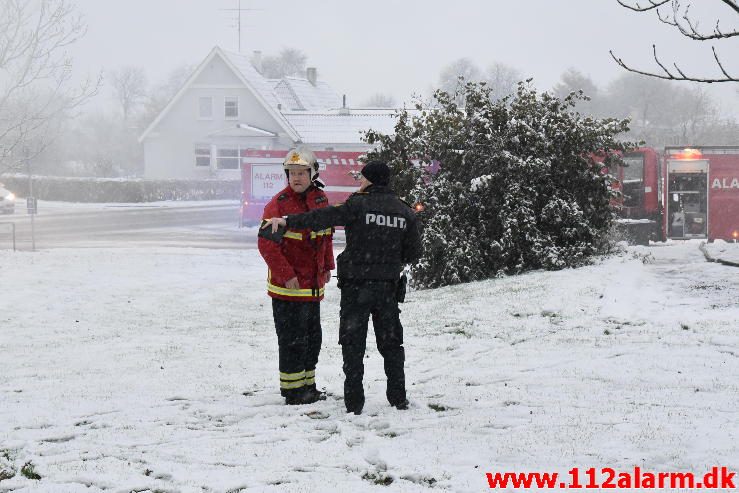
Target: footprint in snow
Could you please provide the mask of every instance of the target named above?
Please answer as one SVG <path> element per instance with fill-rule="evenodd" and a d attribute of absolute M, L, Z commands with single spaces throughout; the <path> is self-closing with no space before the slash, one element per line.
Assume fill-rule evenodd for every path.
<path fill-rule="evenodd" d="M 355 435 L 357 436 L 350 437 L 346 439 L 346 442 L 347 446 L 351 448 L 360 445 L 364 442 L 365 438 L 361 435 Z"/>

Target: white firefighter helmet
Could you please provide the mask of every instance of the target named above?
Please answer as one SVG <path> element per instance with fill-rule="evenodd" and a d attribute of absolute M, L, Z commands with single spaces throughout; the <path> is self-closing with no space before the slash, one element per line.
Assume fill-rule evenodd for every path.
<path fill-rule="evenodd" d="M 294 169 L 308 169 L 310 173 L 310 178 L 312 182 L 318 175 L 319 166 L 318 161 L 314 153 L 306 146 L 300 145 L 290 150 L 286 156 L 283 165 L 285 171 L 289 176 L 289 170 Z"/>

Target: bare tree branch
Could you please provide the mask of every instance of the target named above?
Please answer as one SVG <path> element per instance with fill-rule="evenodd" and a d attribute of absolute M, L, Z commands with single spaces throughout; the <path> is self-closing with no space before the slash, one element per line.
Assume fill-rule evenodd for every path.
<path fill-rule="evenodd" d="M 664 15 L 657 9 L 657 14 L 661 22 L 677 28 L 682 35 L 691 39 L 699 41 L 704 41 L 729 38 L 739 36 L 739 31 L 733 30 L 725 32 L 720 29 L 720 20 L 717 20 L 713 31 L 709 34 L 700 31 L 698 23 L 690 18 L 690 10 L 691 4 L 687 4 L 682 15 L 679 14 L 681 7 L 678 0 L 672 0 L 672 9 L 673 11 L 671 15 Z M 734 5 L 734 9 L 739 8 Z"/>
<path fill-rule="evenodd" d="M 66 55 L 66 48 L 82 37 L 87 32 L 80 16 L 76 15 L 70 0 L 39 0 L 33 3 L 22 0 L 0 0 L 0 170 L 15 168 L 21 162 L 20 149 L 31 147 L 32 155 L 41 152 L 53 140 L 52 125 L 78 108 L 97 92 L 102 79 L 88 79 L 78 85 L 72 84 L 71 60 Z"/>
<path fill-rule="evenodd" d="M 114 71 L 110 75 L 110 83 L 114 90 L 115 95 L 121 106 L 124 121 L 128 122 L 131 112 L 139 105 L 146 95 L 146 78 L 144 70 L 140 67 L 126 66 Z"/>
<path fill-rule="evenodd" d="M 625 0 L 616 0 L 618 4 L 632 11 L 643 12 L 654 10 L 660 22 L 676 28 L 684 36 L 695 41 L 722 40 L 739 36 L 739 29 L 734 29 L 727 31 L 722 30 L 718 19 L 712 31 L 706 32 L 700 30 L 699 22 L 690 16 L 691 2 L 684 4 L 679 0 L 647 0 L 648 4 L 641 4 L 637 1 L 632 3 Z M 610 51 L 611 56 L 618 65 L 631 72 L 657 78 L 679 81 L 689 81 L 707 83 L 730 82 L 739 82 L 739 78 L 730 74 L 725 68 L 714 47 L 712 47 L 713 56 L 723 77 L 690 76 L 685 74 L 676 63 L 672 64 L 676 70 L 677 75 L 668 70 L 657 55 L 655 46 L 653 45 L 655 63 L 659 66 L 663 73 L 637 69 L 626 64 L 621 58 L 617 57 Z M 736 0 L 718 0 L 738 14 L 739 14 L 739 5 Z M 669 4 L 671 12 L 664 13 L 660 8 Z"/>
<path fill-rule="evenodd" d="M 641 12 L 652 10 L 666 4 L 672 0 L 660 0 L 658 1 L 648 0 L 649 6 L 642 7 L 637 1 L 634 5 L 624 2 L 623 0 L 616 0 L 620 5 L 626 8 L 634 11 Z"/>
<path fill-rule="evenodd" d="M 658 66 L 663 70 L 664 74 L 655 73 L 636 69 L 628 65 L 620 58 L 615 55 L 612 50 L 608 52 L 618 65 L 630 72 L 661 79 L 677 81 L 688 81 L 706 83 L 729 82 L 739 82 L 739 78 L 731 76 L 724 68 L 714 48 L 713 49 L 714 58 L 724 76 L 723 78 L 710 78 L 691 76 L 686 75 L 679 67 L 676 63 L 672 63 L 678 74 L 677 76 L 668 70 L 658 57 L 656 51 L 656 45 L 653 46 L 654 59 Z"/>

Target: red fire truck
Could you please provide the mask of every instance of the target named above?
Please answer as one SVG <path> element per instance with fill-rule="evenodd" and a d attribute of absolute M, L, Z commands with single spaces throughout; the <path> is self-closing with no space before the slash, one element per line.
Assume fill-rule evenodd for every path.
<path fill-rule="evenodd" d="M 739 146 L 707 146 L 705 147 L 666 147 L 664 155 L 664 220 L 663 227 L 667 238 L 679 239 L 704 238 L 710 241 L 719 239 L 736 242 L 739 238 Z"/>
<path fill-rule="evenodd" d="M 665 238 L 661 230 L 662 221 L 660 155 L 654 149 L 644 147 L 635 149 L 622 155 L 624 166 L 619 166 L 610 172 L 615 179 L 610 186 L 621 194 L 618 198 L 612 200 L 611 205 L 620 218 L 617 222 L 624 236 L 636 243 L 647 245 L 649 241 L 661 241 Z M 596 160 L 601 156 L 595 156 Z"/>
<path fill-rule="evenodd" d="M 622 198 L 614 204 L 626 224 L 635 230 L 646 225 L 638 224 L 640 220 L 648 220 L 657 227 L 648 235 L 651 240 L 702 238 L 711 241 L 718 239 L 736 242 L 739 238 L 739 146 L 705 146 L 701 147 L 667 146 L 662 157 L 652 148 L 640 148 L 625 154 L 622 159 L 627 166 L 618 169 L 614 174 L 617 180 L 613 187 L 622 192 Z"/>
<path fill-rule="evenodd" d="M 260 222 L 265 205 L 275 194 L 287 186 L 286 177 L 283 167 L 283 161 L 289 150 L 242 150 L 241 178 L 242 182 L 240 226 L 253 226 Z M 358 189 L 359 184 L 354 177 L 362 167 L 358 159 L 364 153 L 357 151 L 315 151 L 319 164 L 319 176 L 326 185 L 324 189 L 331 204 L 342 202 L 352 193 Z"/>
<path fill-rule="evenodd" d="M 616 205 L 620 216 L 627 219 L 649 219 L 660 223 L 660 163 L 659 155 L 653 148 L 638 148 L 621 156 L 625 166 L 618 168 L 614 174 L 617 180 L 613 187 L 622 193 L 622 199 L 618 201 Z"/>
<path fill-rule="evenodd" d="M 717 239 L 739 242 L 739 146 L 691 147 L 666 147 L 662 159 L 657 151 L 651 148 L 638 148 L 622 156 L 626 166 L 620 167 L 613 173 L 617 180 L 613 187 L 622 192 L 622 199 L 614 204 L 622 218 L 636 222 L 645 220 L 655 228 L 647 234 L 651 240 L 704 238 L 710 241 Z M 247 150 L 242 152 L 241 174 L 242 178 L 241 225 L 255 225 L 260 221 L 264 206 L 275 194 L 286 186 L 285 174 L 281 165 L 288 150 Z M 342 202 L 359 187 L 353 176 L 362 168 L 358 158 L 364 153 L 359 151 L 317 151 L 321 177 L 327 185 L 325 189 L 331 203 Z"/>

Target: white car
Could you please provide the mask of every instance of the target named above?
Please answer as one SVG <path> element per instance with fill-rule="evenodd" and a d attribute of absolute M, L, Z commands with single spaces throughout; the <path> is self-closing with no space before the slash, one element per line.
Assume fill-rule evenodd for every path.
<path fill-rule="evenodd" d="M 0 211 L 4 214 L 10 214 L 14 213 L 15 207 L 15 203 L 16 199 L 15 194 L 4 188 L 4 185 L 0 183 Z"/>

